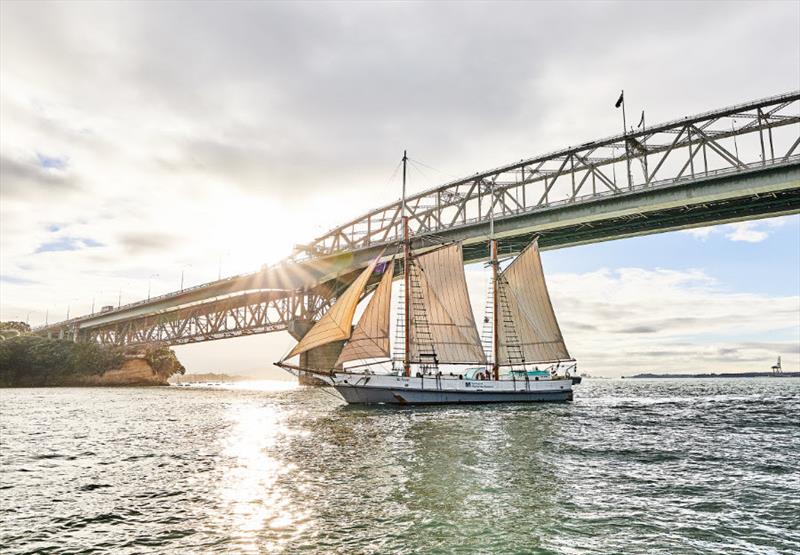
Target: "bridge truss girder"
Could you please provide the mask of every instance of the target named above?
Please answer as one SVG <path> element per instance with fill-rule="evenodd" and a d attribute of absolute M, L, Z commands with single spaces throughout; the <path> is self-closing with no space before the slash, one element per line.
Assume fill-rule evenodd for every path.
<path fill-rule="evenodd" d="M 301 293 L 262 291 L 225 298 L 98 327 L 79 330 L 77 338 L 81 340 L 116 345 L 140 345 L 154 343 L 177 345 L 285 330 L 295 320 L 315 320 L 329 308 L 331 299 L 317 293 Z"/>
<path fill-rule="evenodd" d="M 800 92 L 794 92 L 706 113 L 565 149 L 478 174 L 408 197 L 406 203 L 411 234 L 418 243 L 428 237 L 435 243 L 437 234 L 459 226 L 538 211 L 547 208 L 621 194 L 640 188 L 656 189 L 699 178 L 751 170 L 756 167 L 783 163 L 800 156 L 800 133 L 782 142 L 773 132 L 779 128 L 800 123 Z M 401 238 L 401 201 L 399 200 L 334 229 L 297 251 L 294 259 L 325 256 L 344 251 L 354 251 L 392 242 Z M 741 152 L 739 143 L 745 136 L 758 136 L 758 144 Z"/>

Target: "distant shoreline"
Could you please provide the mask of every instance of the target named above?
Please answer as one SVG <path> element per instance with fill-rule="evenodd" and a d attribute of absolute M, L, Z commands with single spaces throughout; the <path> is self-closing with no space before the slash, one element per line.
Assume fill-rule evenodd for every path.
<path fill-rule="evenodd" d="M 201 373 L 177 375 L 171 377 L 169 381 L 172 384 L 180 384 L 203 383 L 211 382 L 228 383 L 247 381 L 258 381 L 264 379 L 250 376 L 226 374 L 209 372 L 210 373 Z"/>
<path fill-rule="evenodd" d="M 664 374 L 644 373 L 628 376 L 623 376 L 624 379 L 651 379 L 674 378 L 756 378 L 769 377 L 792 378 L 800 378 L 800 372 L 784 372 L 778 375 L 768 372 L 744 372 L 740 373 L 709 373 L 687 374 Z"/>

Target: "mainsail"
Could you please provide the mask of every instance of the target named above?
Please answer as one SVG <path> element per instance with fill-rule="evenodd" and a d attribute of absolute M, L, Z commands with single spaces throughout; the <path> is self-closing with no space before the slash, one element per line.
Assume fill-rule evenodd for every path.
<path fill-rule="evenodd" d="M 335 366 L 339 367 L 342 363 L 357 360 L 384 358 L 390 357 L 389 332 L 391 296 L 393 273 L 393 262 L 389 262 L 378 286 L 338 358 Z"/>
<path fill-rule="evenodd" d="M 329 310 L 308 332 L 284 359 L 288 359 L 311 349 L 334 341 L 348 339 L 352 332 L 352 323 L 357 305 L 368 281 L 380 257 L 380 254 L 355 280 Z"/>
<path fill-rule="evenodd" d="M 461 244 L 453 244 L 413 258 L 410 268 L 411 272 L 410 295 L 410 345 L 409 362 L 428 364 L 485 364 L 486 360 L 471 309 L 463 266 L 462 249 Z"/>
<path fill-rule="evenodd" d="M 520 365 L 524 363 L 545 362 L 567 360 L 571 358 L 568 352 L 551 303 L 544 276 L 538 248 L 538 241 L 534 241 L 498 277 L 498 316 L 500 320 L 497 325 L 498 357 L 497 363 L 501 365 Z"/>

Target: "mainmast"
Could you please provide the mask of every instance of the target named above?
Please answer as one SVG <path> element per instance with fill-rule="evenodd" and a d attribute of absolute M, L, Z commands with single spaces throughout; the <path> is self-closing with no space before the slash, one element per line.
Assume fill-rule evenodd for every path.
<path fill-rule="evenodd" d="M 408 218 L 406 212 L 406 187 L 407 151 L 404 150 L 403 163 L 402 198 L 401 212 L 403 229 L 403 250 L 404 256 L 403 260 L 404 274 L 404 355 L 403 363 L 405 376 L 409 378 L 411 374 L 410 359 L 410 337 L 411 329 L 410 306 L 410 244 L 408 222 Z"/>
<path fill-rule="evenodd" d="M 497 242 L 494 236 L 494 218 L 493 214 L 494 200 L 494 186 L 492 186 L 492 202 L 490 205 L 490 252 L 492 271 L 492 291 L 493 295 L 492 304 L 492 336 L 493 355 L 492 358 L 492 374 L 494 380 L 499 380 L 499 336 L 498 331 L 499 327 L 498 318 L 499 313 L 498 304 L 498 267 Z"/>
<path fill-rule="evenodd" d="M 492 271 L 493 279 L 493 316 L 493 341 L 492 372 L 494 380 L 499 380 L 499 335 L 498 331 L 499 327 L 498 317 L 499 313 L 498 306 L 498 277 L 497 242 L 493 237 L 490 242 Z"/>

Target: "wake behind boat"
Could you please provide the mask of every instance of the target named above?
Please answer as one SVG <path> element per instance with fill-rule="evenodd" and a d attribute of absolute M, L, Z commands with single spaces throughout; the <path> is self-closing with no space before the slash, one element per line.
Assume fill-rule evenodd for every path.
<path fill-rule="evenodd" d="M 403 215 L 401 302 L 396 345 L 402 345 L 402 357 L 391 358 L 389 330 L 394 257 L 385 257 L 386 250 L 376 257 L 289 353 L 277 365 L 293 373 L 306 372 L 322 377 L 334 387 L 349 404 L 431 404 L 566 401 L 572 400 L 572 385 L 581 379 L 569 374 L 577 368 L 567 349 L 552 307 L 542 267 L 536 238 L 502 270 L 492 229 L 490 244 L 490 263 L 493 275 L 488 314 L 484 323 L 491 328 L 488 341 L 482 342 L 473 317 L 464 271 L 461 243 L 452 243 L 419 254 L 411 252 L 407 216 Z M 289 359 L 319 347 L 336 343 L 343 345 L 333 368 L 321 369 L 289 363 Z M 363 298 L 371 275 L 382 272 L 378 285 L 357 324 L 352 325 L 358 303 Z"/>

